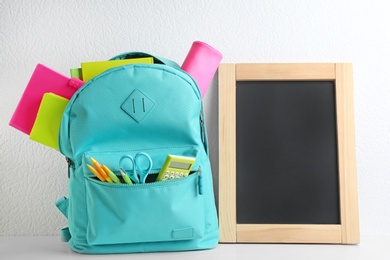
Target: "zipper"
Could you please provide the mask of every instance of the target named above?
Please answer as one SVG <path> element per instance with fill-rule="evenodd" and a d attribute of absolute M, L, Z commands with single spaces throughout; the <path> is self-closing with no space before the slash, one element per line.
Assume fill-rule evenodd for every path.
<path fill-rule="evenodd" d="M 117 183 L 110 183 L 102 182 L 96 177 L 88 177 L 95 182 L 105 185 L 111 185 L 126 186 L 130 186 L 135 187 L 139 185 L 145 186 L 152 185 L 156 185 L 157 182 L 159 186 L 160 185 L 164 185 L 164 183 L 173 183 L 177 181 L 181 181 L 186 178 L 187 178 L 192 175 L 196 175 L 197 181 L 198 194 L 203 196 L 203 178 L 201 168 L 199 167 L 197 171 L 193 172 L 192 173 L 192 174 L 187 177 L 174 179 L 173 180 L 159 181 L 149 182 L 141 184 L 137 184 Z M 121 175 L 116 175 L 119 176 Z"/>
<path fill-rule="evenodd" d="M 203 125 L 204 127 L 204 122 L 202 113 L 200 113 L 200 120 L 201 134 L 201 138 L 203 143 L 205 141 L 204 134 Z"/>
<path fill-rule="evenodd" d="M 203 178 L 201 168 L 199 167 L 197 171 L 198 179 L 198 191 L 199 195 L 203 195 Z"/>
<path fill-rule="evenodd" d="M 206 131 L 205 120 L 203 110 L 203 102 L 201 108 L 199 120 L 200 124 L 200 133 L 202 142 L 207 155 L 209 154 L 209 150 L 207 142 L 207 135 Z"/>
<path fill-rule="evenodd" d="M 72 160 L 70 158 L 66 157 L 65 156 L 68 166 L 68 178 L 70 178 L 70 168 L 74 169 L 74 164 Z"/>

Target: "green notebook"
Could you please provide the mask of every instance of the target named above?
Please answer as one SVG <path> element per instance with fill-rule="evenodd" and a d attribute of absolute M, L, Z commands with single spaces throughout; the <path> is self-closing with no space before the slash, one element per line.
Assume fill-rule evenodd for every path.
<path fill-rule="evenodd" d="M 69 101 L 68 99 L 64 98 L 53 93 L 45 93 L 40 104 L 37 116 L 30 134 L 30 139 L 55 149 L 59 150 L 58 144 L 58 140 L 60 125 L 63 113 Z"/>
<path fill-rule="evenodd" d="M 74 77 L 79 79 L 82 80 L 82 73 L 81 68 L 73 68 L 71 69 L 70 70 L 70 74 L 72 78 Z"/>

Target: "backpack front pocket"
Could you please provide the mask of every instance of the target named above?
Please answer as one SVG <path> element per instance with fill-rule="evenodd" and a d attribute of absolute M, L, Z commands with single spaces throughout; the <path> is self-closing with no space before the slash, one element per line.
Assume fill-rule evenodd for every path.
<path fill-rule="evenodd" d="M 204 200 L 199 191 L 201 178 L 198 172 L 194 172 L 187 177 L 172 180 L 131 185 L 102 182 L 86 173 L 85 175 L 87 211 L 88 223 L 87 228 L 87 242 L 91 245 L 116 244 L 148 242 L 156 242 L 180 240 L 189 240 L 203 237 L 205 227 L 204 212 Z"/>

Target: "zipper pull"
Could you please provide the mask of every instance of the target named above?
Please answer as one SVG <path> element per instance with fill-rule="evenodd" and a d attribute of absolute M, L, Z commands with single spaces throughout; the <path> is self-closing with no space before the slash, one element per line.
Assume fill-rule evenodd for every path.
<path fill-rule="evenodd" d="M 202 143 L 206 142 L 205 141 L 204 125 L 204 120 L 202 112 L 200 114 L 200 127 L 201 135 Z"/>
<path fill-rule="evenodd" d="M 203 195 L 203 179 L 202 172 L 200 168 L 200 166 L 197 171 L 198 179 L 198 191 L 199 195 Z"/>
<path fill-rule="evenodd" d="M 73 165 L 74 165 L 71 159 L 67 157 L 66 156 L 66 160 L 68 165 L 68 178 L 70 178 L 70 168 L 74 168 Z"/>
<path fill-rule="evenodd" d="M 209 154 L 209 151 L 207 141 L 207 135 L 205 127 L 205 119 L 203 113 L 203 107 L 202 110 L 200 113 L 200 131 L 201 139 L 205 149 L 206 153 Z"/>

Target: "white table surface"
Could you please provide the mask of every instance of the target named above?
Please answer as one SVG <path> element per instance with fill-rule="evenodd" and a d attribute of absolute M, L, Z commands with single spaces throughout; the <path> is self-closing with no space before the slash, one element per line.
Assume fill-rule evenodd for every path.
<path fill-rule="evenodd" d="M 202 251 L 181 252 L 159 253 L 145 253 L 113 255 L 82 255 L 71 251 L 66 243 L 61 242 L 59 237 L 53 236 L 17 236 L 15 237 L 0 237 L 0 259 L 53 259 L 57 260 L 68 259 L 127 259 L 131 258 L 136 260 L 140 259 L 179 260 L 206 259 L 215 260 L 222 259 L 227 260 L 232 259 L 255 259 L 264 260 L 268 259 L 283 260 L 287 259 L 334 260 L 342 259 L 349 260 L 358 260 L 362 259 L 373 260 L 390 259 L 390 237 L 382 238 L 362 238 L 360 245 L 304 245 L 300 244 L 296 245 L 292 244 L 219 244 L 215 249 Z"/>

